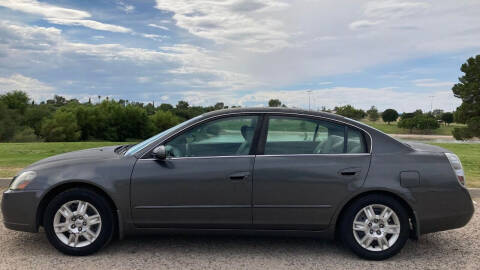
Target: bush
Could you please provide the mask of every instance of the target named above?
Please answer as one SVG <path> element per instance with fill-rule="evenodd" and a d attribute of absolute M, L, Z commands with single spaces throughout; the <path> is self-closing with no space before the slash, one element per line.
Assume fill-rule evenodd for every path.
<path fill-rule="evenodd" d="M 335 107 L 334 109 L 336 112 L 336 114 L 341 115 L 345 117 L 351 118 L 357 120 L 363 119 L 366 115 L 365 111 L 364 111 L 360 109 L 356 109 L 352 106 L 351 105 L 348 105 L 340 107 Z"/>
<path fill-rule="evenodd" d="M 26 127 L 22 130 L 21 130 L 15 134 L 11 140 L 13 142 L 35 142 L 39 141 L 39 139 L 37 135 L 35 133 L 34 129 L 29 127 Z"/>

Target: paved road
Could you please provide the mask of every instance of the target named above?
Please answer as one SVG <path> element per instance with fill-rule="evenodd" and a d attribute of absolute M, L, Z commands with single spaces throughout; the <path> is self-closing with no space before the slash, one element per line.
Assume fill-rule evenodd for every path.
<path fill-rule="evenodd" d="M 429 269 L 480 269 L 480 215 L 478 208 L 471 222 L 465 228 L 422 236 L 419 241 L 409 241 L 401 253 L 390 260 L 379 262 L 364 261 L 356 257 L 337 242 L 306 238 L 219 236 L 212 237 L 182 236 L 131 237 L 121 241 L 115 241 L 99 253 L 88 257 L 71 257 L 60 254 L 50 246 L 43 233 L 34 234 L 11 231 L 0 225 L 0 269 L 108 269 L 278 269 Z M 478 202 L 480 198 L 475 198 Z"/>

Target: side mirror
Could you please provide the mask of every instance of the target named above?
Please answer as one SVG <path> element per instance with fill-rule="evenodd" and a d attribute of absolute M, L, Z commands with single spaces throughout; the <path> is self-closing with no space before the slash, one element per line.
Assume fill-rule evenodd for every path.
<path fill-rule="evenodd" d="M 157 159 L 163 160 L 166 159 L 167 156 L 165 146 L 163 145 L 161 145 L 157 147 L 152 151 L 153 156 Z"/>

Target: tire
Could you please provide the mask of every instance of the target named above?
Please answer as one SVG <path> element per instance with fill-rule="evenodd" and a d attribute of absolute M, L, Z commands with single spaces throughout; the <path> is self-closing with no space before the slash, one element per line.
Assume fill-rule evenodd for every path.
<path fill-rule="evenodd" d="M 409 219 L 407 211 L 400 202 L 393 198 L 388 196 L 377 194 L 373 194 L 358 199 L 349 205 L 340 221 L 340 237 L 344 245 L 350 248 L 356 255 L 369 260 L 383 260 L 392 257 L 402 249 L 409 237 L 410 232 L 409 223 Z M 373 209 L 374 215 L 369 215 Z M 396 227 L 398 223 L 400 228 Z"/>
<path fill-rule="evenodd" d="M 114 232 L 114 219 L 113 210 L 106 198 L 91 190 L 84 188 L 73 188 L 62 192 L 55 196 L 48 204 L 45 210 L 43 220 L 43 225 L 49 242 L 59 251 L 67 255 L 82 256 L 93 254 L 109 243 L 113 236 Z M 57 231 L 53 228 L 57 228 Z"/>

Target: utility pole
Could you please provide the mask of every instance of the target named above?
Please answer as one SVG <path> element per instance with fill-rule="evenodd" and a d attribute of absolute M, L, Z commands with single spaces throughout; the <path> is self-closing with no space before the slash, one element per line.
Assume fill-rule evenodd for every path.
<path fill-rule="evenodd" d="M 311 110 L 311 106 L 310 97 L 312 91 L 310 90 L 307 91 L 308 95 L 308 99 L 309 109 L 308 107 L 309 111 Z"/>
<path fill-rule="evenodd" d="M 430 105 L 431 109 L 430 112 L 433 112 L 433 100 L 435 96 L 431 95 L 433 96 L 429 96 L 430 99 L 431 97 L 431 107 Z"/>

